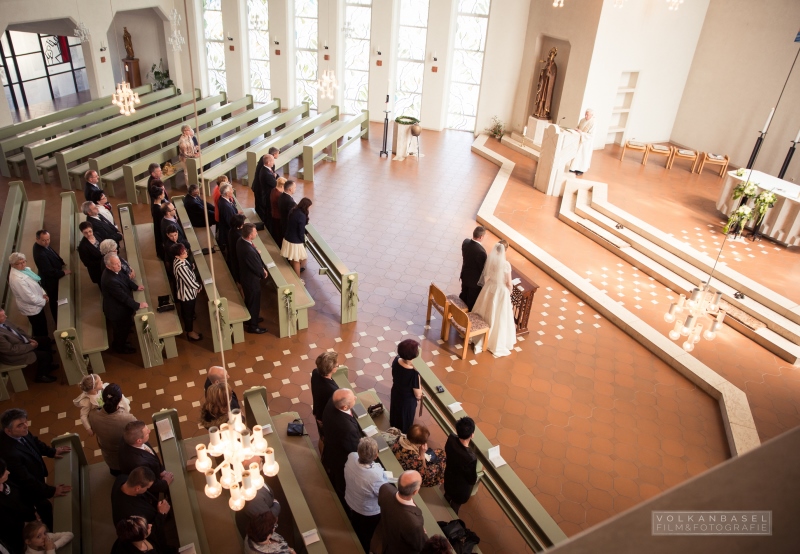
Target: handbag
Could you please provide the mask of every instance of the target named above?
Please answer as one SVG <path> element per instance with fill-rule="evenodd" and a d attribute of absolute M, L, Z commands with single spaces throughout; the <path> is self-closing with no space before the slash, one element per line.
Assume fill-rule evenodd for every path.
<path fill-rule="evenodd" d="M 437 522 L 443 533 L 457 554 L 472 554 L 475 546 L 480 543 L 480 538 L 472 531 L 468 529 L 462 520 L 458 519 L 449 522 L 439 521 Z"/>
<path fill-rule="evenodd" d="M 306 435 L 304 428 L 304 424 L 302 419 L 296 419 L 288 424 L 287 429 L 287 436 L 302 436 Z"/>
<path fill-rule="evenodd" d="M 375 418 L 378 416 L 383 414 L 385 410 L 383 404 L 379 402 L 378 404 L 372 405 L 367 408 L 367 411 L 371 418 Z"/>

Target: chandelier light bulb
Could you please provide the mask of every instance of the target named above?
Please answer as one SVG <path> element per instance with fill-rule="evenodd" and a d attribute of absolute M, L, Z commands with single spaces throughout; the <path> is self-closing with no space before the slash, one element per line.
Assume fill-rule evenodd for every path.
<path fill-rule="evenodd" d="M 263 470 L 264 475 L 268 477 L 273 477 L 278 474 L 279 470 L 279 464 L 275 460 L 274 450 L 268 447 L 265 453 L 265 458 Z"/>
<path fill-rule="evenodd" d="M 240 488 L 238 484 L 232 484 L 230 488 L 231 496 L 229 500 L 229 507 L 234 511 L 239 511 L 243 509 L 245 504 L 245 500 L 241 492 Z"/>
<path fill-rule="evenodd" d="M 206 446 L 203 444 L 199 444 L 196 446 L 197 460 L 195 466 L 199 472 L 204 473 L 211 469 L 212 465 L 211 459 L 209 458 Z"/>
<path fill-rule="evenodd" d="M 700 343 L 699 342 L 701 337 L 702 329 L 703 331 L 703 326 L 702 324 L 698 324 L 695 330 L 692 335 L 691 339 L 694 344 Z"/>
<path fill-rule="evenodd" d="M 222 476 L 219 482 L 222 487 L 226 489 L 230 489 L 234 484 L 234 477 L 233 472 L 229 464 L 223 465 L 221 470 Z"/>
<path fill-rule="evenodd" d="M 252 431 L 252 448 L 255 454 L 263 454 L 266 450 L 268 445 L 267 441 L 263 438 L 263 428 L 259 425 L 254 425 Z"/>
<path fill-rule="evenodd" d="M 219 497 L 222 491 L 222 488 L 217 480 L 216 476 L 216 472 L 209 470 L 205 472 L 206 482 L 205 493 L 208 497 L 213 499 Z"/>
<path fill-rule="evenodd" d="M 687 340 L 687 341 L 683 343 L 682 348 L 687 352 L 691 352 L 694 348 L 694 344 L 691 340 Z"/>
<path fill-rule="evenodd" d="M 676 303 L 672 303 L 667 313 L 665 313 L 664 318 L 665 322 L 670 323 L 674 322 L 676 318 L 675 314 L 677 310 L 677 305 Z"/>
<path fill-rule="evenodd" d="M 260 490 L 264 485 L 264 480 L 260 473 L 259 469 L 259 464 L 255 462 L 250 464 L 249 469 L 250 477 L 252 482 L 252 486 L 257 490 Z"/>
<path fill-rule="evenodd" d="M 680 332 L 681 336 L 687 337 L 691 332 L 694 327 L 696 321 L 695 316 L 689 315 L 687 318 L 685 323 Z"/>
<path fill-rule="evenodd" d="M 242 494 L 243 498 L 247 501 L 253 500 L 256 496 L 257 490 L 253 485 L 251 477 L 251 473 L 248 471 L 244 471 L 242 474 Z"/>
<path fill-rule="evenodd" d="M 669 333 L 670 339 L 674 340 L 678 340 L 681 334 L 681 330 L 683 327 L 683 320 L 677 320 L 674 327 Z"/>

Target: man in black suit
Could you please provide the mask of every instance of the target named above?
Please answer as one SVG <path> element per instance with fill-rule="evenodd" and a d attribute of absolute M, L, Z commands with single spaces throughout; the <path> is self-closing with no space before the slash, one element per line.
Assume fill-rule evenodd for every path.
<path fill-rule="evenodd" d="M 322 453 L 322 463 L 340 500 L 345 504 L 344 495 L 345 489 L 344 466 L 350 453 L 357 452 L 358 443 L 364 435 L 352 409 L 356 401 L 354 393 L 349 389 L 340 389 L 335 391 L 323 412 L 322 420 L 325 431 L 325 447 Z"/>
<path fill-rule="evenodd" d="M 445 449 L 447 461 L 444 476 L 444 482 L 445 498 L 450 504 L 457 515 L 460 507 L 470 499 L 473 487 L 477 481 L 477 457 L 470 447 L 470 443 L 474 435 L 475 423 L 470 417 L 463 417 L 456 422 L 456 434 L 450 434 L 446 442 Z"/>
<path fill-rule="evenodd" d="M 42 457 L 59 458 L 72 449 L 66 446 L 55 448 L 48 446 L 29 433 L 27 411 L 20 409 L 12 408 L 5 411 L 0 418 L 3 430 L 0 434 L 0 457 L 6 462 L 11 482 L 18 486 L 23 495 L 34 503 L 37 512 L 49 529 L 53 529 L 53 515 L 52 506 L 48 499 L 65 495 L 72 490 L 69 485 L 62 484 L 51 486 L 44 482 L 49 473 Z"/>
<path fill-rule="evenodd" d="M 121 271 L 122 266 L 118 256 L 110 253 L 105 256 L 104 261 L 106 269 L 102 274 L 101 283 L 101 288 L 103 299 L 103 311 L 106 318 L 110 322 L 113 332 L 112 349 L 119 353 L 131 354 L 135 352 L 134 348 L 127 343 L 127 337 L 133 325 L 133 316 L 138 309 L 149 307 L 146 302 L 139 303 L 134 300 L 132 292 L 136 290 L 144 290 L 143 286 L 137 285 L 128 275 Z"/>
<path fill-rule="evenodd" d="M 10 365 L 29 365 L 37 362 L 37 371 L 36 382 L 49 383 L 56 381 L 49 373 L 58 369 L 59 365 L 53 363 L 53 356 L 49 345 L 40 344 L 21 329 L 8 321 L 5 311 L 0 307 L 0 363 Z"/>
<path fill-rule="evenodd" d="M 85 176 L 85 182 L 84 193 L 86 201 L 91 201 L 96 190 L 97 191 L 101 191 L 98 185 L 99 180 L 99 176 L 97 172 L 91 169 L 86 171 Z"/>
<path fill-rule="evenodd" d="M 253 191 L 255 199 L 255 210 L 268 230 L 270 227 L 271 219 L 271 213 L 270 194 L 277 184 L 277 177 L 273 169 L 274 163 L 274 157 L 269 154 L 265 154 L 262 158 L 263 165 L 258 173 L 253 184 Z"/>
<path fill-rule="evenodd" d="M 82 205 L 82 211 L 86 216 L 86 221 L 90 223 L 93 229 L 95 237 L 101 242 L 107 239 L 112 239 L 119 245 L 123 240 L 123 236 L 119 231 L 116 226 L 104 218 L 99 216 L 99 209 L 94 202 L 88 201 Z"/>
<path fill-rule="evenodd" d="M 217 232 L 219 236 L 218 244 L 222 248 L 226 248 L 226 241 L 231 225 L 231 219 L 237 212 L 236 205 L 233 199 L 233 190 L 230 183 L 224 183 L 219 187 L 220 191 L 220 197 L 218 205 L 219 211 L 219 219 L 217 227 Z"/>
<path fill-rule="evenodd" d="M 57 326 L 58 286 L 59 279 L 72 273 L 69 269 L 65 269 L 65 263 L 61 257 L 54 251 L 50 245 L 51 236 L 47 230 L 42 229 L 36 232 L 36 242 L 33 246 L 33 257 L 41 280 L 40 284 L 45 291 L 50 301 L 50 309 L 54 320 Z"/>
<path fill-rule="evenodd" d="M 463 262 L 460 276 L 461 284 L 461 291 L 459 298 L 466 303 L 468 307 L 471 311 L 482 288 L 478 285 L 487 257 L 486 252 L 481 243 L 485 234 L 485 228 L 481 226 L 477 226 L 473 232 L 472 239 L 465 239 L 462 244 L 462 254 Z"/>
<path fill-rule="evenodd" d="M 123 474 L 129 474 L 136 468 L 142 466 L 149 468 L 153 473 L 155 478 L 150 490 L 155 493 L 169 494 L 169 485 L 174 481 L 174 475 L 170 472 L 166 471 L 160 459 L 148 441 L 150 430 L 143 421 L 136 420 L 126 424 L 124 432 L 119 448 L 119 455 L 120 469 Z"/>
<path fill-rule="evenodd" d="M 212 366 L 208 371 L 207 379 L 204 384 L 204 391 L 206 392 L 211 385 L 224 380 L 227 379 L 230 387 L 230 379 L 227 371 L 223 367 L 217 366 Z M 236 393 L 231 388 L 231 393 L 232 397 L 230 403 L 231 409 L 240 409 L 240 405 Z"/>
<path fill-rule="evenodd" d="M 193 227 L 206 228 L 206 214 L 210 226 L 215 225 L 215 216 L 213 204 L 206 202 L 205 206 L 201 197 L 198 185 L 193 184 L 188 187 L 188 195 L 184 196 L 184 206 L 190 221 Z"/>
<path fill-rule="evenodd" d="M 296 204 L 292 196 L 294 194 L 296 187 L 296 183 L 292 180 L 287 180 L 284 186 L 284 191 L 278 199 L 278 206 L 280 214 L 281 234 L 282 237 L 286 235 L 286 229 L 289 213 Z M 280 249 L 282 245 L 278 244 L 278 248 Z"/>
<path fill-rule="evenodd" d="M 372 540 L 371 550 L 381 551 L 385 554 L 419 554 L 424 546 L 427 539 L 424 527 L 424 519 L 421 511 L 413 501 L 413 497 L 418 494 L 422 484 L 422 477 L 417 471 L 409 470 L 402 473 L 398 478 L 397 486 L 387 482 L 381 486 L 378 493 L 378 502 L 381 512 L 381 518 Z"/>
<path fill-rule="evenodd" d="M 158 552 L 172 553 L 177 551 L 167 546 L 164 530 L 164 525 L 171 508 L 167 500 L 158 501 L 155 495 L 149 490 L 155 479 L 153 472 L 147 467 L 137 467 L 128 475 L 124 474 L 117 476 L 111 491 L 111 500 L 112 520 L 115 526 L 119 521 L 135 516 L 144 518 L 148 524 L 152 525 L 149 541 L 154 545 L 158 545 Z M 154 548 L 151 552 L 156 552 Z"/>
<path fill-rule="evenodd" d="M 163 175 L 161 167 L 158 163 L 151 163 L 148 167 L 149 178 L 148 179 L 147 188 L 149 189 L 153 182 L 157 181 L 161 182 Z M 165 201 L 169 201 L 169 196 L 164 189 Z M 164 188 L 163 183 L 162 184 L 162 188 Z"/>
<path fill-rule="evenodd" d="M 237 252 L 236 256 L 239 264 L 239 278 L 244 294 L 245 303 L 251 318 L 245 325 L 245 331 L 249 333 L 262 334 L 267 330 L 258 326 L 260 319 L 261 280 L 266 278 L 268 274 L 258 251 L 253 242 L 257 232 L 255 225 L 247 222 L 242 228 L 242 237 L 236 244 Z"/>
<path fill-rule="evenodd" d="M 177 218 L 177 211 L 171 201 L 161 205 L 162 214 L 163 216 L 160 225 L 160 231 L 162 243 L 167 242 L 167 230 L 170 226 L 174 226 L 177 228 L 179 237 L 179 242 L 183 242 L 188 243 L 185 233 L 181 224 Z"/>
<path fill-rule="evenodd" d="M 104 269 L 103 256 L 99 249 L 100 242 L 94 235 L 94 231 L 90 222 L 84 221 L 79 225 L 79 229 L 84 236 L 79 243 L 77 249 L 82 263 L 86 267 L 92 282 L 100 286 L 102 274 Z"/>

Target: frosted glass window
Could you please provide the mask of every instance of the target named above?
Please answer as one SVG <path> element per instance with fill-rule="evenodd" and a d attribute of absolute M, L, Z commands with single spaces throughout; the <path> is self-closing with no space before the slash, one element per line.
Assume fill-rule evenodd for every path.
<path fill-rule="evenodd" d="M 227 90 L 224 50 L 224 38 L 221 7 L 221 0 L 203 0 L 203 12 L 204 34 L 206 49 L 206 57 L 210 94 L 214 95 Z"/>
<path fill-rule="evenodd" d="M 343 114 L 357 114 L 368 108 L 368 95 L 370 51 L 371 17 L 371 0 L 348 0 L 345 9 L 345 44 L 344 99 Z"/>
<path fill-rule="evenodd" d="M 251 92 L 256 103 L 267 103 L 271 101 L 270 57 L 269 59 L 270 45 L 268 26 L 268 0 L 248 0 L 248 30 L 250 78 Z"/>
<path fill-rule="evenodd" d="M 453 51 L 453 61 L 448 101 L 447 126 L 450 128 L 474 132 L 476 123 L 477 107 L 479 98 L 488 23 L 490 0 L 459 0 Z"/>
<path fill-rule="evenodd" d="M 395 116 L 403 115 L 420 118 L 423 84 L 429 4 L 429 0 L 401 0 L 400 7 L 400 23 L 398 31 L 398 56 L 395 97 Z"/>
<path fill-rule="evenodd" d="M 318 103 L 317 84 L 318 74 L 318 0 L 294 0 L 295 16 L 296 84 L 297 102 L 308 102 L 310 109 L 316 110 Z"/>

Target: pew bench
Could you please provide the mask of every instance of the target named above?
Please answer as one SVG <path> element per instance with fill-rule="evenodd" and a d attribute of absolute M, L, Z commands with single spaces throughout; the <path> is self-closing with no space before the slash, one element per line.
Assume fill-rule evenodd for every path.
<path fill-rule="evenodd" d="M 27 384 L 24 376 L 23 369 L 28 366 L 20 365 L 12 365 L 0 364 L 0 401 L 9 400 L 10 396 L 7 383 L 10 383 L 15 392 L 20 392 L 28 390 Z"/>
<path fill-rule="evenodd" d="M 318 230 L 310 222 L 306 227 L 306 236 L 305 241 L 307 250 L 315 259 L 320 267 L 320 274 L 326 274 L 340 293 L 341 324 L 357 321 L 358 297 L 358 273 L 349 271 L 338 256 L 322 237 Z"/>
<path fill-rule="evenodd" d="M 314 165 L 323 159 L 336 162 L 338 156 L 338 152 L 351 144 L 359 138 L 364 139 L 369 139 L 369 114 L 367 110 L 362 110 L 361 114 L 345 121 L 339 121 L 325 128 L 325 132 L 321 136 L 310 142 L 304 142 L 303 151 L 303 170 L 297 174 L 300 179 L 314 182 Z M 338 141 L 354 129 L 359 129 L 356 134 L 339 145 Z M 330 155 L 324 154 L 323 150 L 329 146 L 331 150 Z"/>

